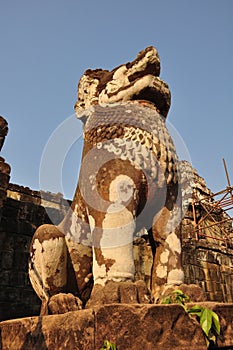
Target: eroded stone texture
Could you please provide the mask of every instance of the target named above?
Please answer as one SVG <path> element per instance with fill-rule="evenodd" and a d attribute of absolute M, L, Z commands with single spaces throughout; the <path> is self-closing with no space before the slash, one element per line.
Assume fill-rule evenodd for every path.
<path fill-rule="evenodd" d="M 58 293 L 71 292 L 85 304 L 89 298 L 93 281 L 95 285 L 107 286 L 108 281 L 121 282 L 134 282 L 135 270 L 132 244 L 136 233 L 144 227 L 148 228 L 153 246 L 153 264 L 151 282 L 152 293 L 155 301 L 164 285 L 180 285 L 183 281 L 183 273 L 180 260 L 181 254 L 180 232 L 176 228 L 180 214 L 178 197 L 178 179 L 177 158 L 174 145 L 165 124 L 165 120 L 170 106 L 170 92 L 167 84 L 159 79 L 160 63 L 157 51 L 154 47 L 149 47 L 139 53 L 135 60 L 109 71 L 99 69 L 86 71 L 80 80 L 78 88 L 78 100 L 75 107 L 77 115 L 84 123 L 84 146 L 78 186 L 69 213 L 57 227 L 47 226 L 38 229 L 33 238 L 31 248 L 30 279 L 37 294 L 43 301 L 43 305 L 48 304 L 50 298 Z M 66 266 L 70 260 L 76 280 L 76 290 L 71 290 L 67 283 Z M 124 288 L 119 288 L 120 300 L 130 300 Z M 133 283 L 129 288 L 137 290 Z"/>
<path fill-rule="evenodd" d="M 127 300 L 136 301 L 137 288 L 133 281 L 141 276 L 135 269 L 133 243 L 135 236 L 140 230 L 147 229 L 152 250 L 152 271 L 148 279 L 154 301 L 161 299 L 172 286 L 177 287 L 185 281 L 181 261 L 180 220 L 190 208 L 190 202 L 193 194 L 202 196 L 206 189 L 205 184 L 201 181 L 195 186 L 190 185 L 195 177 L 193 170 L 187 163 L 178 163 L 174 145 L 166 128 L 165 121 L 170 105 L 170 92 L 166 83 L 159 79 L 160 61 L 156 48 L 149 47 L 139 53 L 135 60 L 109 71 L 99 69 L 86 71 L 80 80 L 78 88 L 78 100 L 75 106 L 77 115 L 83 122 L 84 145 L 81 169 L 77 189 L 70 210 L 64 219 L 58 226 L 48 225 L 39 228 L 35 234 L 31 246 L 30 279 L 37 294 L 43 301 L 43 313 L 47 312 L 49 300 L 57 294 L 70 292 L 85 305 L 89 298 L 94 283 L 91 305 L 99 294 L 100 286 L 105 289 L 108 296 L 108 282 L 125 283 L 125 288 L 115 288 L 111 299 L 115 302 L 115 293 L 120 302 Z M 70 310 L 64 298 L 60 308 Z M 183 242 L 187 241 L 183 229 Z M 189 282 L 196 283 L 190 278 Z"/>
<path fill-rule="evenodd" d="M 92 310 L 84 310 L 86 311 L 67 313 L 61 315 L 41 317 L 32 317 L 10 321 L 7 321 L 0 323 L 1 333 L 1 342 L 0 348 L 3 350 L 41 350 L 54 349 L 58 350 L 69 349 L 80 349 L 78 350 L 94 349 L 94 319 Z"/>
<path fill-rule="evenodd" d="M 110 304 L 112 305 L 98 306 L 89 310 L 82 310 L 61 315 L 53 315 L 41 317 L 34 317 L 1 322 L 0 324 L 1 336 L 1 349 L 16 350 L 70 349 L 75 350 L 99 350 L 103 345 L 105 338 L 116 344 L 118 350 L 132 349 L 133 350 L 146 349 L 150 350 L 157 349 L 162 350 L 166 349 L 181 350 L 187 350 L 191 349 L 206 350 L 207 347 L 205 337 L 196 319 L 190 317 L 180 305 L 142 305 Z M 219 316 L 221 327 L 221 336 L 217 338 L 217 348 L 226 347 L 230 348 L 233 347 L 233 304 L 229 304 L 201 303 L 202 306 L 207 307 L 216 312 Z M 189 304 L 190 308 L 194 304 Z"/>
<path fill-rule="evenodd" d="M 26 187 L 9 184 L 10 174 L 10 167 L 1 157 L 0 162 L 0 211 L 2 215 L 0 225 L 0 319 L 7 319 L 26 316 L 38 315 L 40 307 L 40 301 L 32 289 L 28 279 L 27 266 L 31 238 L 36 228 L 42 224 L 51 222 L 50 217 L 53 216 L 53 221 L 56 225 L 61 221 L 68 209 L 69 205 L 60 194 L 45 193 L 41 194 Z M 207 299 L 228 302 L 233 302 L 233 255 L 232 244 L 227 246 L 216 240 L 203 238 L 196 242 L 193 238 L 193 217 L 190 202 L 193 191 L 199 198 L 211 194 L 204 181 L 186 161 L 179 168 L 181 173 L 187 175 L 179 180 L 183 190 L 183 201 L 189 207 L 182 222 L 182 263 L 184 270 L 184 282 L 190 284 L 194 283 L 202 288 Z M 135 281 L 144 280 L 149 288 L 151 277 L 151 269 L 153 262 L 153 254 L 146 230 L 141 233 L 137 232 L 134 242 L 134 253 Z M 53 310 L 54 313 L 69 311 L 70 307 L 76 310 L 80 300 L 74 295 L 68 303 L 57 293 L 59 307 Z M 79 252 L 71 239 L 70 223 L 75 227 L 75 220 L 70 216 L 66 226 L 70 243 L 69 250 L 73 256 L 75 264 L 79 264 Z M 145 140 L 147 147 L 150 147 L 149 133 L 145 130 L 136 130 L 134 137 L 141 137 Z M 123 134 L 120 126 L 108 129 L 111 138 L 116 138 L 116 133 Z M 225 214 L 217 209 L 214 214 L 216 218 L 223 219 Z M 86 219 L 85 208 L 79 200 L 79 210 Z M 125 129 L 127 137 L 130 137 L 131 130 L 128 125 Z M 97 131 L 92 133 L 95 143 L 99 136 Z M 232 241 L 232 228 L 231 225 L 228 229 L 229 237 Z M 84 300 L 88 299 L 89 292 L 86 286 Z M 91 260 L 82 253 L 82 257 L 89 264 Z M 91 281 L 91 272 L 86 274 L 87 280 Z M 185 294 L 190 294 L 190 289 L 184 289 Z M 206 213 L 199 211 L 200 219 Z M 211 229 L 205 229 L 206 233 L 212 234 Z M 103 168 L 100 176 L 107 173 Z M 3 130 L 2 137 L 8 129 Z M 115 300 L 113 295 L 109 302 Z M 211 201 L 207 201 L 206 205 L 210 205 Z M 221 231 L 217 232 L 221 239 Z M 152 105 L 157 110 L 159 106 Z M 119 302 L 119 295 L 117 291 L 117 299 Z M 74 280 L 70 275 L 70 282 Z M 137 284 L 137 293 L 139 293 L 139 288 Z M 6 122 L 2 123 L 5 129 Z M 113 190 L 113 199 L 116 192 Z M 191 293 L 191 299 L 195 300 Z M 142 295 L 146 295 L 143 290 Z M 183 288 L 182 284 L 179 288 Z"/>
<path fill-rule="evenodd" d="M 193 198 L 206 198 L 204 204 L 209 209 L 214 200 L 207 197 L 213 194 L 208 188 L 203 178 L 199 176 L 196 170 L 192 168 L 190 163 L 182 161 L 179 166 L 182 176 L 180 183 L 183 194 L 182 198 L 183 202 L 183 217 L 181 226 L 182 248 L 182 265 L 184 269 L 184 281 L 186 285 L 195 284 L 203 290 L 206 299 L 210 301 L 229 302 L 233 302 L 233 261 L 232 236 L 232 229 L 231 222 L 227 221 L 219 225 L 203 229 L 203 233 L 208 237 L 201 236 L 197 241 L 194 229 L 194 223 L 193 212 L 191 204 Z M 153 261 L 148 235 L 145 230 L 139 239 L 134 241 L 134 252 L 136 271 L 135 278 L 145 280 L 148 286 L 151 268 Z M 227 215 L 223 210 L 216 207 L 212 212 L 212 216 L 209 224 L 213 223 L 213 219 L 218 222 L 226 219 Z M 206 216 L 206 212 L 201 206 L 197 206 L 196 210 L 198 221 Z M 218 240 L 210 237 L 211 235 L 221 239 L 225 238 L 225 241 Z M 225 232 L 223 235 L 222 228 Z"/>
<path fill-rule="evenodd" d="M 142 280 L 139 280 L 135 282 L 120 282 L 108 281 L 105 286 L 99 284 L 95 284 L 92 291 L 92 296 L 86 304 L 86 308 L 90 308 L 95 306 L 107 304 L 118 303 L 132 304 L 137 303 L 144 304 L 148 304 L 152 302 L 150 292 L 146 285 Z"/>
<path fill-rule="evenodd" d="M 193 172 L 192 184 L 193 194 L 192 198 L 196 200 L 195 207 L 195 219 L 194 221 L 194 212 L 190 202 L 187 207 L 182 224 L 182 259 L 185 275 L 185 283 L 189 284 L 194 283 L 198 285 L 204 290 L 207 300 L 212 300 L 216 301 L 229 302 L 233 302 L 233 253 L 232 224 L 227 213 L 219 206 L 214 203 L 213 193 L 208 188 L 203 178 L 199 176 L 196 170 L 191 167 L 189 163 L 183 161 L 184 171 L 189 174 L 191 168 Z M 198 223 L 204 219 L 202 225 L 203 229 L 195 232 L 195 222 Z M 196 201 L 198 200 L 202 200 L 202 205 Z M 218 221 L 222 225 L 217 225 Z"/>
<path fill-rule="evenodd" d="M 0 152 L 4 143 L 5 139 L 5 138 L 8 132 L 8 124 L 6 120 L 2 117 L 0 115 Z"/>
<path fill-rule="evenodd" d="M 0 209 L 3 205 L 3 203 L 6 198 L 8 185 L 9 185 L 10 177 L 10 170 L 11 170 L 10 166 L 6 163 L 4 158 L 0 157 Z M 1 219 L 1 215 L 0 217 Z"/>
<path fill-rule="evenodd" d="M 96 344 L 96 349 L 101 346 L 102 339 L 109 339 L 117 345 L 117 349 L 130 349 L 134 350 L 143 349 L 189 349 L 191 348 L 206 349 L 206 343 L 201 331 L 197 325 L 196 321 L 188 318 L 182 307 L 173 305 L 157 306 L 141 306 L 107 305 L 96 310 L 96 331 L 97 335 Z"/>
<path fill-rule="evenodd" d="M 19 317 L 35 315 L 39 314 L 41 303 L 31 286 L 28 276 L 28 264 L 30 244 L 33 234 L 38 226 L 42 224 L 51 222 L 49 215 L 52 215 L 55 221 L 60 222 L 69 208 L 69 203 L 64 200 L 62 196 L 44 192 L 42 200 L 40 192 L 31 190 L 31 189 L 10 183 L 6 189 L 4 201 L 0 209 L 2 214 L 0 225 L 0 320 L 10 319 Z"/>
<path fill-rule="evenodd" d="M 1 219 L 1 209 L 4 201 L 6 197 L 6 191 L 9 183 L 10 177 L 10 170 L 11 170 L 10 166 L 6 163 L 4 158 L 0 156 L 0 221 Z M 2 117 L 0 115 L 0 152 L 2 148 L 5 140 L 5 138 L 8 132 L 8 124 L 6 120 Z"/>
<path fill-rule="evenodd" d="M 151 46 L 140 52 L 134 61 L 122 65 L 116 68 L 111 71 L 99 69 L 93 70 L 87 70 L 81 78 L 78 87 L 78 100 L 75 106 L 77 114 L 94 104 L 107 104 L 132 100 L 144 100 L 151 101 L 165 118 L 170 107 L 171 97 L 168 85 L 159 78 L 160 70 L 160 61 L 157 50 Z"/>
<path fill-rule="evenodd" d="M 74 311 L 81 310 L 82 308 L 82 303 L 79 298 L 75 297 L 73 294 L 69 293 L 60 293 L 51 297 L 49 301 L 48 307 L 51 313 L 54 314 L 62 314 L 70 311 Z"/>

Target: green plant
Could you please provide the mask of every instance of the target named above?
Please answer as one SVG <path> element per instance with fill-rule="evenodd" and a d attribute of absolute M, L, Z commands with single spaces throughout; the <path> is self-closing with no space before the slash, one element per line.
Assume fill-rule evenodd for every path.
<path fill-rule="evenodd" d="M 186 307 L 185 302 L 191 302 L 190 298 L 186 295 L 180 290 L 175 290 L 161 302 L 163 303 L 161 304 L 173 304 L 173 303 L 182 305 L 185 309 Z"/>
<path fill-rule="evenodd" d="M 162 303 L 165 304 L 171 304 L 173 303 L 180 304 L 190 316 L 196 316 L 204 333 L 206 337 L 207 345 L 208 346 L 210 342 L 216 343 L 216 338 L 220 333 L 220 324 L 218 315 L 213 311 L 207 308 L 203 307 L 199 305 L 195 305 L 189 309 L 185 303 L 187 302 L 191 302 L 190 298 L 186 295 L 180 290 L 174 290 L 171 294 L 164 299 Z"/>
<path fill-rule="evenodd" d="M 102 350 L 117 350 L 116 345 L 113 343 L 107 340 L 104 340 L 104 346 L 99 349 Z"/>
<path fill-rule="evenodd" d="M 187 311 L 189 315 L 193 315 L 197 316 L 202 329 L 208 341 L 207 344 L 212 341 L 214 343 L 216 343 L 216 337 L 221 334 L 220 333 L 220 324 L 218 315 L 213 311 L 207 308 L 202 307 L 198 305 L 196 305 L 187 310 Z"/>

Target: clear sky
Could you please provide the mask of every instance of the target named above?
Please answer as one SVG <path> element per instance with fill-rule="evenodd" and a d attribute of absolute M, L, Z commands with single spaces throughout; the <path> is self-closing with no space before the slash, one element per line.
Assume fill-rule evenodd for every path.
<path fill-rule="evenodd" d="M 46 144 L 55 130 L 68 118 L 73 133 L 71 137 L 73 145 L 65 158 L 62 171 L 63 189 L 66 197 L 71 198 L 76 186 L 82 145 L 80 140 L 74 143 L 74 133 L 80 138 L 81 124 L 73 117 L 69 118 L 74 112 L 73 108 L 76 98 L 78 80 L 87 68 L 100 68 L 111 69 L 134 58 L 139 51 L 150 45 L 157 47 L 161 60 L 161 78 L 168 83 L 172 94 L 172 105 L 167 119 L 184 140 L 193 165 L 205 179 L 208 185 L 214 192 L 227 186 L 221 157 L 225 157 L 230 175 L 233 183 L 233 155 L 232 151 L 233 115 L 233 0 L 116 0 L 83 1 L 77 0 L 20 0 L 0 1 L 0 114 L 8 120 L 10 130 L 1 154 L 12 167 L 11 182 L 39 189 L 39 173 L 42 154 Z M 48 169 L 52 177 L 44 190 L 59 191 L 53 173 Z M 64 140 L 69 139 L 69 132 L 61 136 L 61 146 L 54 158 L 58 157 L 62 149 Z"/>

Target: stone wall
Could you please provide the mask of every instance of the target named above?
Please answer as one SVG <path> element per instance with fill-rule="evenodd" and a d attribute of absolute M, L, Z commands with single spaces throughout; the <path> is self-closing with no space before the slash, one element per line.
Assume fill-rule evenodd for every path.
<path fill-rule="evenodd" d="M 193 206 L 190 204 L 183 220 L 182 225 L 183 264 L 185 275 L 185 282 L 188 284 L 194 283 L 202 287 L 206 294 L 207 300 L 225 302 L 233 302 L 233 234 L 232 222 L 227 214 L 221 207 L 221 198 L 228 193 L 222 193 L 220 197 L 213 196 L 213 193 L 208 189 L 204 180 L 194 170 L 193 185 L 193 195 L 192 197 L 195 202 Z M 222 223 L 216 225 L 215 222 Z"/>
<path fill-rule="evenodd" d="M 185 283 L 190 284 L 194 283 L 200 286 L 205 292 L 207 300 L 223 302 L 233 302 L 233 249 L 228 249 L 225 247 L 214 247 L 203 240 L 200 241 L 187 243 L 183 245 L 183 264 L 185 275 Z"/>
<path fill-rule="evenodd" d="M 54 224 L 61 221 L 69 206 L 60 194 L 44 193 L 41 196 L 40 192 L 31 190 L 21 186 L 9 184 L 1 210 L 2 215 L 0 225 L 0 320 L 20 317 L 25 316 L 38 315 L 40 308 L 40 301 L 31 286 L 28 276 L 28 270 L 29 248 L 31 240 L 36 228 L 42 224 L 51 222 L 50 218 L 52 214 Z"/>

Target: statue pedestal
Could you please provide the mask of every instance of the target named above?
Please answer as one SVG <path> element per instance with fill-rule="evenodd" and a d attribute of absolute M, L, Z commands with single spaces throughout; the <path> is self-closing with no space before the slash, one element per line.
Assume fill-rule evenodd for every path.
<path fill-rule="evenodd" d="M 177 305 L 170 305 L 110 304 L 83 310 L 57 315 L 52 315 L 41 317 L 33 317 L 4 321 L 0 323 L 1 335 L 1 344 L 0 349 L 5 350 L 34 350 L 57 349 L 99 350 L 103 345 L 105 339 L 106 339 L 116 344 L 118 350 L 163 349 L 193 349 L 206 350 L 206 341 L 199 324 L 196 320 L 189 317 L 181 306 Z M 227 346 L 233 346 L 233 304 L 227 304 L 207 302 L 200 304 L 213 310 L 220 316 L 222 338 L 218 340 L 218 347 Z"/>

